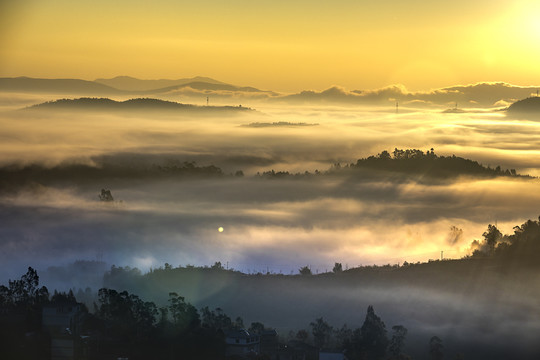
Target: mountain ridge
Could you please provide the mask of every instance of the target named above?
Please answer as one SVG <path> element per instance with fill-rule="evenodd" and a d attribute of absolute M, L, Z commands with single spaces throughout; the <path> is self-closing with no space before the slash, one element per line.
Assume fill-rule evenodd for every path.
<path fill-rule="evenodd" d="M 517 86 L 502 82 L 484 82 L 466 85 L 459 85 L 424 91 L 409 91 L 402 85 L 393 85 L 371 90 L 348 90 L 339 86 L 333 86 L 323 90 L 304 90 L 294 93 L 280 93 L 269 90 L 263 90 L 250 86 L 239 86 L 200 76 L 175 80 L 162 79 L 156 80 L 143 80 L 128 76 L 119 76 L 114 78 L 91 81 L 76 79 L 50 79 L 23 77 L 0 78 L 0 92 L 55 93 L 59 94 L 89 96 L 132 95 L 144 96 L 149 95 L 171 98 L 176 96 L 195 97 L 244 97 L 272 101 L 296 104 L 309 103 L 333 103 L 353 106 L 371 104 L 387 106 L 397 103 L 404 106 L 420 107 L 427 106 L 453 106 L 458 102 L 461 109 L 485 107 L 489 108 L 506 107 L 519 100 L 532 96 L 538 91 L 538 86 Z"/>
<path fill-rule="evenodd" d="M 93 81 L 125 91 L 154 91 L 159 89 L 183 85 L 194 82 L 202 82 L 210 84 L 229 85 L 223 82 L 208 77 L 198 76 L 191 78 L 183 78 L 174 80 L 168 79 L 141 79 L 125 75 L 123 76 L 118 76 L 111 78 L 99 78 Z"/>
<path fill-rule="evenodd" d="M 47 110 L 51 109 L 58 110 L 113 111 L 138 111 L 145 110 L 174 111 L 192 111 L 201 112 L 224 111 L 254 111 L 251 108 L 239 106 L 201 106 L 151 98 L 136 98 L 123 101 L 117 101 L 107 98 L 93 98 L 84 97 L 76 99 L 60 99 L 33 105 L 22 110 Z"/>

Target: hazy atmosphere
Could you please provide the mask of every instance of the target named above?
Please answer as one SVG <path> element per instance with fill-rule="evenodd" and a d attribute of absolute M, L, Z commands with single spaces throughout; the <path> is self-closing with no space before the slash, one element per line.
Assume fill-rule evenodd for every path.
<path fill-rule="evenodd" d="M 142 1 L 58 1 L 0 2 L 0 311 L 0 325 L 26 306 L 13 280 L 36 269 L 48 293 L 37 293 L 32 306 L 41 310 L 64 296 L 85 305 L 88 333 L 60 335 L 96 337 L 107 346 L 84 345 L 88 355 L 74 359 L 128 358 L 235 358 L 225 347 L 227 334 L 259 321 L 265 324 L 249 331 L 262 337 L 265 329 L 276 329 L 282 352 L 295 341 L 317 349 L 316 360 L 324 347 L 311 320 L 325 318 L 334 328 L 329 347 L 350 359 L 441 359 L 443 347 L 447 358 L 535 358 L 540 352 L 534 335 L 540 332 L 538 259 L 540 232 L 540 133 L 539 7 L 535 1 L 382 1 L 368 4 L 362 1 L 230 2 Z M 194 305 L 193 335 L 213 342 L 217 355 L 199 356 L 199 349 L 172 345 L 156 355 L 157 344 L 133 336 L 120 340 L 111 335 L 105 305 L 118 291 L 128 291 L 154 306 L 148 325 L 155 334 L 178 325 L 173 304 Z M 381 353 L 372 352 L 366 323 L 378 323 L 386 340 Z M 233 324 L 209 325 L 209 318 L 226 315 L 237 318 Z M 55 346 L 45 342 L 33 358 L 48 359 Z M 186 329 L 162 341 L 190 343 Z M 30 329 L 21 325 L 18 341 L 28 345 Z M 14 346 L 9 358 L 20 358 L 22 345 Z"/>
<path fill-rule="evenodd" d="M 100 259 L 112 264 L 136 266 L 144 270 L 166 263 L 203 265 L 220 261 L 240 270 L 290 272 L 307 263 L 321 272 L 329 269 L 336 260 L 350 265 L 398 263 L 440 258 L 440 250 L 453 259 L 468 254 L 471 241 L 479 238 L 487 224 L 497 222 L 502 230 L 510 232 L 513 226 L 537 215 L 538 180 L 529 178 L 503 178 L 473 179 L 459 174 L 447 179 L 433 179 L 421 173 L 402 178 L 394 174 L 347 176 L 330 175 L 271 178 L 255 176 L 266 171 L 297 173 L 327 171 L 335 164 L 348 165 L 358 159 L 396 148 L 435 149 L 436 154 L 469 157 L 491 167 L 514 168 L 518 173 L 537 175 L 540 129 L 537 123 L 527 120 L 509 120 L 499 113 L 443 114 L 438 111 L 408 110 L 402 114 L 374 108 L 306 107 L 263 108 L 229 116 L 179 115 L 136 112 L 129 115 L 30 109 L 3 112 L 2 117 L 2 165 L 6 170 L 30 165 L 58 169 L 80 164 L 101 170 L 101 174 L 88 178 L 58 171 L 26 184 L 14 184 L 15 189 L 4 188 L 2 196 L 2 273 L 11 276 L 23 270 L 30 258 L 35 265 L 66 263 L 81 259 Z M 181 166 L 185 162 L 194 162 L 200 167 L 214 165 L 223 171 L 216 176 L 151 176 L 152 167 Z M 110 189 L 116 201 L 112 204 L 99 202 L 101 188 Z M 451 225 L 464 230 L 456 240 L 450 234 Z M 150 174 L 131 174 L 131 169 L 149 170 Z M 242 170 L 244 177 L 232 176 Z M 275 126 L 248 126 L 267 123 Z"/>

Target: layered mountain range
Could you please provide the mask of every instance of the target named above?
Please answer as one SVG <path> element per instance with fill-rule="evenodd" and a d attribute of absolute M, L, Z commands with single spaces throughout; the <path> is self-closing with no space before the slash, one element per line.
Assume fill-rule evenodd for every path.
<path fill-rule="evenodd" d="M 349 105 L 372 104 L 388 106 L 394 104 L 417 107 L 458 105 L 462 108 L 505 107 L 517 101 L 537 94 L 538 86 L 517 86 L 502 82 L 493 83 L 489 82 L 413 92 L 400 85 L 395 85 L 373 90 L 349 90 L 335 85 L 325 90 L 306 90 L 291 94 L 259 89 L 251 86 L 239 86 L 222 82 L 208 77 L 198 77 L 178 79 L 143 80 L 127 76 L 120 76 L 109 79 L 97 79 L 93 81 L 74 79 L 47 79 L 23 77 L 9 78 L 0 78 L 0 92 L 33 93 L 84 96 L 151 96 L 169 100 L 181 97 L 188 98 L 194 97 L 201 98 L 209 97 L 216 98 L 232 98 L 303 104 L 315 103 Z"/>

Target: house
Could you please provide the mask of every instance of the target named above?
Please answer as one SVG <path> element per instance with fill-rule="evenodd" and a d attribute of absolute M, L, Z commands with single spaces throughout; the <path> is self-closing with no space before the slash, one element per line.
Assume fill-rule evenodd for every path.
<path fill-rule="evenodd" d="M 225 353 L 226 357 L 241 357 L 245 358 L 259 354 L 260 350 L 260 337 L 255 334 L 250 334 L 246 329 L 242 329 L 238 330 L 234 330 L 228 331 L 225 335 L 226 347 L 226 351 Z"/>
<path fill-rule="evenodd" d="M 43 331 L 47 333 L 50 338 L 50 342 L 51 360 L 65 360 L 85 358 L 80 335 L 80 329 L 82 318 L 82 313 L 81 304 L 67 302 L 44 306 L 42 313 L 42 325 Z"/>

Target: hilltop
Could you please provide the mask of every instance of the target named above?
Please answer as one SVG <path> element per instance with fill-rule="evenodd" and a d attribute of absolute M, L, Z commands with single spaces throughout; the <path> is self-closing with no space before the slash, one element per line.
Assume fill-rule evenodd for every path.
<path fill-rule="evenodd" d="M 185 78 L 173 80 L 169 79 L 145 80 L 127 76 L 119 76 L 107 79 L 103 78 L 96 79 L 94 82 L 103 84 L 124 91 L 146 91 L 185 85 L 196 82 L 202 83 L 222 85 L 229 85 L 225 83 L 208 77 L 197 76 L 192 78 Z"/>
<path fill-rule="evenodd" d="M 249 108 L 240 106 L 200 106 L 150 98 L 139 98 L 122 101 L 117 101 L 107 98 L 80 98 L 76 99 L 61 99 L 34 105 L 25 109 L 42 110 L 69 110 L 100 111 L 167 111 L 207 113 L 212 112 L 238 112 L 253 111 Z"/>
<path fill-rule="evenodd" d="M 6 78 L 0 78 L 0 92 L 14 92 L 51 94 L 74 94 L 86 96 L 131 95 L 165 95 L 172 96 L 179 93 L 203 96 L 218 96 L 236 93 L 258 94 L 262 96 L 274 96 L 278 94 L 248 86 L 237 86 L 206 77 L 198 77 L 174 80 L 163 79 L 157 80 L 143 80 L 127 76 L 120 76 L 110 79 L 98 79 L 94 81 L 75 79 L 49 79 L 24 77 Z"/>
<path fill-rule="evenodd" d="M 90 81 L 75 79 L 49 79 L 22 77 L 17 77 L 15 78 L 0 78 L 0 92 L 12 92 L 35 93 L 77 94 L 92 95 L 98 95 L 102 96 L 106 95 L 121 94 L 122 91 L 107 85 Z"/>
<path fill-rule="evenodd" d="M 514 103 L 508 107 L 507 112 L 510 115 L 529 115 L 540 116 L 540 97 L 529 97 L 518 101 Z"/>
<path fill-rule="evenodd" d="M 424 152 L 417 149 L 396 149 L 391 153 L 384 149 L 380 154 L 358 159 L 355 163 L 343 165 L 339 163 L 334 164 L 329 170 L 312 174 L 308 172 L 292 174 L 288 172 L 281 171 L 275 172 L 274 170 L 263 172 L 259 176 L 271 178 L 302 177 L 317 175 L 327 175 L 366 179 L 371 178 L 391 177 L 393 181 L 414 180 L 418 182 L 447 181 L 462 176 L 477 178 L 492 178 L 500 176 L 517 177 L 530 177 L 526 175 L 519 175 L 515 169 L 502 169 L 499 165 L 494 168 L 480 164 L 476 161 L 456 156 L 457 155 L 443 156 L 436 155 L 433 149 Z"/>

